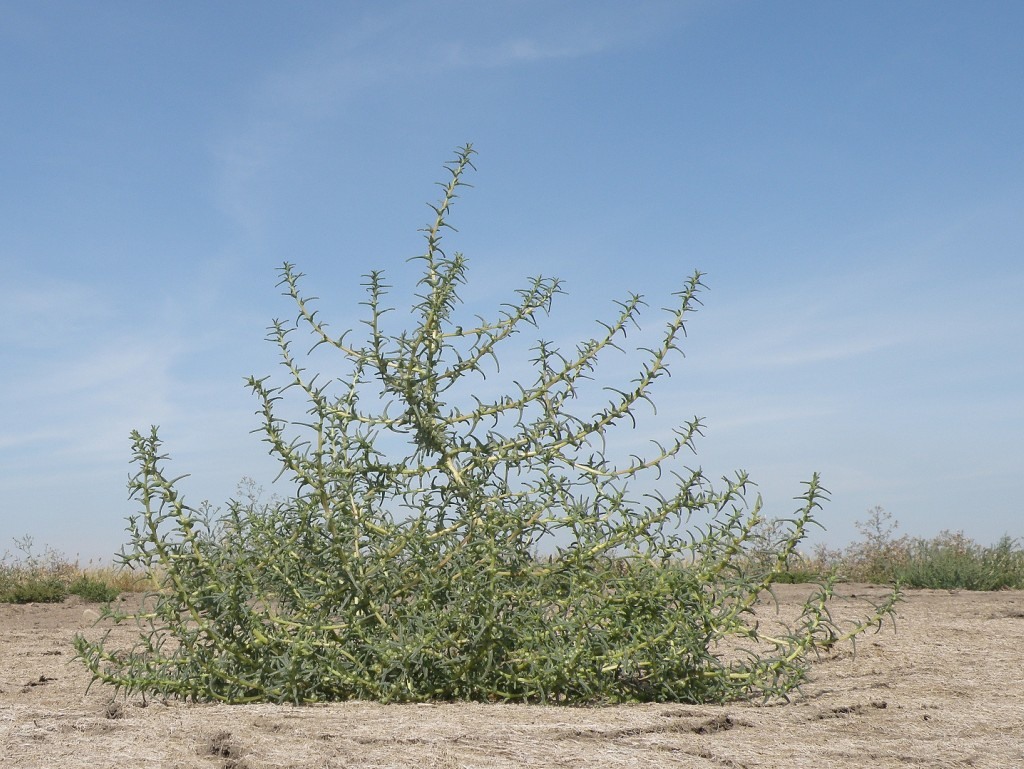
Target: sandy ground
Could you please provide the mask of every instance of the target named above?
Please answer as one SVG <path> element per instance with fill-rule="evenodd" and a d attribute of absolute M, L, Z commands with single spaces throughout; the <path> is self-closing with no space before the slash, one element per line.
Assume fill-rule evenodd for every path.
<path fill-rule="evenodd" d="M 0 767 L 198 767 L 224 769 L 371 767 L 467 768 L 472 767 L 702 767 L 806 769 L 822 767 L 1024 767 L 1024 592 L 979 593 L 911 590 L 900 607 L 897 625 L 860 639 L 854 656 L 848 646 L 815 663 L 811 681 L 790 704 L 741 703 L 724 706 L 652 705 L 596 708 L 569 708 L 472 704 L 392 705 L 349 703 L 315 707 L 194 705 L 129 698 L 112 701 L 111 690 L 98 685 L 86 694 L 88 678 L 69 643 L 77 631 L 95 632 L 96 606 L 73 599 L 58 605 L 0 606 Z M 833 611 L 839 616 L 862 612 L 861 599 L 882 597 L 882 588 L 846 584 L 838 589 Z M 778 590 L 784 616 L 808 593 L 807 587 L 783 586 Z"/>

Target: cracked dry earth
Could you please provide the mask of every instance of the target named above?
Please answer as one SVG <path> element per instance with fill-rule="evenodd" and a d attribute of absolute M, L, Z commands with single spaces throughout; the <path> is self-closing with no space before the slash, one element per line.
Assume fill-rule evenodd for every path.
<path fill-rule="evenodd" d="M 817 769 L 821 767 L 988 767 L 1004 769 L 1024 765 L 1024 592 L 977 593 L 909 590 L 896 623 L 859 639 L 854 656 L 847 645 L 814 663 L 809 684 L 788 704 L 737 703 L 724 706 L 654 705 L 582 708 L 473 704 L 391 705 L 344 703 L 316 707 L 199 705 L 128 698 L 112 700 L 110 690 L 97 685 L 87 694 L 88 676 L 74 657 L 71 639 L 76 632 L 96 633 L 97 607 L 74 599 L 56 605 L 0 606 L 0 765 L 5 769 L 28 767 L 170 767 L 215 769 L 404 767 L 455 769 L 459 767 L 661 767 Z M 862 585 L 839 586 L 832 610 L 837 619 L 864 613 L 863 599 L 881 600 L 885 589 Z M 805 586 L 779 586 L 780 617 L 792 616 L 810 590 Z M 758 609 L 767 622 L 775 616 L 777 608 L 769 602 Z"/>

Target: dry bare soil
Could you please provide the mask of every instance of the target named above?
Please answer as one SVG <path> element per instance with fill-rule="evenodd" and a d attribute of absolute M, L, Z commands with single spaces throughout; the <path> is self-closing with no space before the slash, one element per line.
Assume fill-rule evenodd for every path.
<path fill-rule="evenodd" d="M 86 695 L 89 679 L 70 646 L 75 632 L 96 633 L 97 607 L 74 599 L 58 605 L 0 606 L 0 767 L 202 767 L 212 769 L 259 769 L 263 767 L 438 767 L 705 767 L 805 769 L 824 767 L 1024 767 L 1024 592 L 979 593 L 911 590 L 900 607 L 897 625 L 860 639 L 854 656 L 847 646 L 814 663 L 811 680 L 790 704 L 737 703 L 725 706 L 655 705 L 579 708 L 478 704 L 389 705 L 346 703 L 315 707 L 198 705 L 133 697 L 114 700 L 110 689 L 97 685 Z M 836 593 L 834 615 L 851 617 L 863 611 L 862 599 L 881 599 L 884 588 L 844 584 Z M 792 615 L 809 589 L 784 585 L 778 589 L 781 616 Z M 775 616 L 775 605 L 765 604 L 759 611 L 768 620 Z"/>

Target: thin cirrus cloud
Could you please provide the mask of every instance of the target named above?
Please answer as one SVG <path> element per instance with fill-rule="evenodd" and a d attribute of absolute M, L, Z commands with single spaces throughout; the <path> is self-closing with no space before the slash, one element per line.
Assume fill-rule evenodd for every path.
<path fill-rule="evenodd" d="M 835 363 L 863 357 L 911 343 L 914 336 L 908 331 L 882 331 L 876 334 L 865 332 L 849 333 L 821 328 L 784 326 L 773 329 L 760 330 L 735 343 L 727 350 L 717 351 L 704 361 L 716 369 L 746 369 L 769 370 L 805 366 L 818 363 Z"/>
<path fill-rule="evenodd" d="M 164 344 L 159 351 L 151 348 L 151 340 L 119 336 L 91 344 L 56 350 L 46 362 L 31 364 L 5 383 L 5 398 L 17 407 L 0 440 L 7 448 L 27 448 L 45 445 L 56 454 L 96 458 L 98 454 L 107 454 L 112 445 L 123 449 L 128 424 L 144 416 L 157 420 L 171 415 L 170 395 L 175 388 L 169 369 L 174 356 Z M 49 432 L 29 429 L 36 422 L 59 423 L 59 432 L 67 438 L 58 445 L 51 444 Z"/>
<path fill-rule="evenodd" d="M 14 466 L 25 460 L 25 455 L 41 453 L 57 458 L 75 458 L 93 463 L 125 457 L 129 430 L 164 420 L 190 419 L 189 408 L 183 406 L 191 388 L 182 361 L 202 352 L 204 334 L 164 324 L 173 308 L 154 321 L 128 321 L 119 315 L 116 302 L 97 285 L 21 274 L 3 293 L 2 325 L 6 332 L 3 346 L 18 353 L 0 381 L 0 395 L 11 408 L 0 430 L 0 447 L 5 465 Z M 217 405 L 207 403 L 206 408 L 214 411 Z"/>
<path fill-rule="evenodd" d="M 94 287 L 84 284 L 16 273 L 9 269 L 7 275 L 9 282 L 0 293 L 0 326 L 4 345 L 24 350 L 38 350 L 66 343 L 69 338 L 80 334 L 82 327 L 110 317 L 107 307 Z"/>
<path fill-rule="evenodd" d="M 570 59 L 599 54 L 621 43 L 615 38 L 594 34 L 589 36 L 578 35 L 573 39 L 546 40 L 535 37 L 514 37 L 502 40 L 493 45 L 468 44 L 460 42 L 442 46 L 440 59 L 449 67 L 501 67 L 532 63 L 556 59 Z"/>
<path fill-rule="evenodd" d="M 778 310 L 755 303 L 745 307 L 713 308 L 708 311 L 708 317 L 700 319 L 700 325 L 689 345 L 700 370 L 717 375 L 730 372 L 770 372 L 819 364 L 836 365 L 900 348 L 906 348 L 925 340 L 929 333 L 920 327 L 920 319 L 891 307 L 881 307 L 869 321 L 855 305 L 844 307 L 837 296 L 837 306 L 794 309 L 791 302 L 789 311 L 781 317 Z M 713 337 L 703 333 L 704 325 L 714 329 Z"/>
<path fill-rule="evenodd" d="M 223 209 L 251 236 L 259 237 L 264 203 L 259 192 L 262 183 L 287 156 L 305 129 L 332 116 L 369 89 L 412 87 L 426 78 L 435 80 L 446 73 L 525 66 L 552 60 L 584 58 L 640 42 L 680 23 L 680 11 L 669 4 L 649 6 L 644 14 L 631 13 L 614 4 L 595 4 L 586 20 L 569 13 L 544 13 L 544 23 L 531 23 L 529 35 L 507 31 L 525 26 L 521 21 L 529 9 L 519 9 L 503 23 L 495 23 L 491 13 L 479 13 L 490 22 L 465 33 L 459 31 L 473 24 L 447 24 L 433 12 L 416 5 L 375 13 L 324 36 L 319 44 L 275 64 L 253 83 L 242 119 L 227 127 L 211 149 L 219 170 L 217 184 Z M 469 4 L 459 11 L 473 16 L 477 11 Z"/>

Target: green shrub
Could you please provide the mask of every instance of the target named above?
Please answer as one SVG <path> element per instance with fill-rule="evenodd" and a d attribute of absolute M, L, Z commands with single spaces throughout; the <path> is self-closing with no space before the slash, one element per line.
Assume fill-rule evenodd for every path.
<path fill-rule="evenodd" d="M 1024 554 L 1007 535 L 994 547 L 983 547 L 959 533 L 944 532 L 931 541 L 917 540 L 911 545 L 906 562 L 898 570 L 899 579 L 905 586 L 936 589 L 996 590 L 1010 588 L 1024 588 Z"/>
<path fill-rule="evenodd" d="M 0 603 L 50 603 L 62 601 L 67 596 L 67 576 L 74 568 L 63 555 L 48 547 L 40 554 L 35 553 L 31 536 L 13 540 L 21 555 L 15 558 L 7 551 L 0 560 Z"/>
<path fill-rule="evenodd" d="M 71 582 L 67 589 L 67 593 L 79 596 L 87 601 L 102 603 L 113 601 L 119 596 L 121 591 L 102 580 L 83 574 Z"/>
<path fill-rule="evenodd" d="M 13 540 L 21 555 L 12 555 L 9 551 L 0 556 L 0 603 L 58 602 L 70 595 L 78 595 L 88 601 L 99 602 L 112 601 L 123 592 L 140 590 L 144 579 L 128 570 L 90 563 L 85 567 L 80 567 L 77 561 L 72 562 L 63 554 L 47 546 L 41 554 L 35 553 L 31 536 Z"/>
<path fill-rule="evenodd" d="M 841 558 L 841 571 L 846 578 L 854 580 L 879 584 L 890 584 L 899 580 L 900 570 L 907 560 L 910 542 L 906 536 L 894 537 L 895 533 L 899 526 L 891 514 L 878 505 L 870 510 L 866 521 L 856 523 L 856 527 L 862 538 L 846 549 Z"/>
<path fill-rule="evenodd" d="M 765 576 L 772 575 L 772 582 L 787 584 L 799 584 L 820 583 L 827 580 L 833 570 L 817 559 L 809 558 L 796 551 L 790 552 L 784 563 L 778 564 L 778 554 L 785 551 L 790 535 L 791 522 L 784 519 L 763 519 L 754 527 L 748 540 L 741 561 L 745 561 L 744 568 L 754 574 Z"/>
<path fill-rule="evenodd" d="M 856 524 L 863 538 L 841 551 L 833 551 L 821 547 L 813 560 L 820 568 L 833 570 L 844 579 L 882 584 L 898 583 L 906 587 L 938 589 L 996 590 L 1010 588 L 1024 589 L 1024 552 L 1015 540 L 1005 535 L 995 546 L 983 547 L 961 533 L 945 532 L 932 539 L 894 536 L 900 526 L 891 514 L 879 506 L 870 510 L 867 520 Z"/>
<path fill-rule="evenodd" d="M 60 578 L 50 577 L 36 577 L 32 576 L 15 582 L 9 589 L 6 595 L 0 597 L 3 602 L 20 604 L 35 603 L 54 603 L 63 601 L 67 595 L 67 586 Z"/>
<path fill-rule="evenodd" d="M 252 377 L 248 384 L 261 403 L 264 439 L 293 485 L 290 495 L 266 503 L 246 494 L 221 509 L 188 507 L 168 474 L 157 429 L 132 435 L 137 472 L 129 486 L 142 511 L 130 519 L 122 562 L 162 584 L 136 612 L 107 608 L 114 621 L 142 623 L 138 642 L 128 652 L 78 637 L 75 648 L 94 678 L 120 689 L 227 702 L 306 702 L 360 698 L 385 701 L 486 700 L 562 703 L 645 701 L 718 702 L 746 696 L 784 697 L 805 678 L 808 656 L 891 616 L 897 593 L 848 633 L 839 631 L 827 611 L 831 582 L 815 590 L 791 630 L 768 637 L 748 617 L 762 594 L 784 571 L 826 494 L 814 475 L 776 548 L 750 570 L 747 549 L 760 520 L 760 500 L 747 506 L 748 478 L 741 472 L 716 490 L 700 470 L 687 470 L 679 461 L 702 427 L 696 418 L 645 457 L 615 455 L 608 440 L 616 429 L 631 429 L 636 409 L 668 370 L 702 286 L 699 272 L 685 283 L 666 313 L 661 339 L 637 350 L 639 372 L 632 381 L 605 388 L 602 404 L 586 408 L 597 361 L 622 343 L 645 303 L 635 294 L 620 302 L 618 316 L 569 353 L 542 339 L 531 349 L 532 380 L 519 375 L 498 395 L 485 376 L 499 377 L 497 348 L 547 314 L 563 286 L 555 279 L 537 277 L 493 318 L 463 317 L 458 292 L 466 277 L 466 259 L 441 249 L 449 211 L 471 162 L 469 146 L 459 151 L 430 227 L 409 330 L 386 331 L 388 287 L 380 271 L 366 275 L 365 338 L 331 334 L 290 263 L 281 270 L 281 284 L 297 306 L 297 320 L 270 327 L 287 376 L 280 386 Z M 334 380 L 309 374 L 294 350 L 300 328 L 348 365 Z M 282 400 L 293 392 L 304 396 L 308 416 L 291 422 L 282 416 Z"/>

